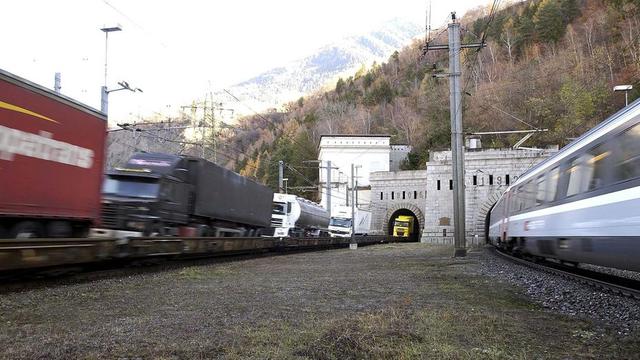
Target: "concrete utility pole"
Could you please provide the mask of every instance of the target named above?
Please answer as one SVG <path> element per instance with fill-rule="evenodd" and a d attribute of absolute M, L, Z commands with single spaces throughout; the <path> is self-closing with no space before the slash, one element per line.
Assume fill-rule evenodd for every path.
<path fill-rule="evenodd" d="M 352 213 L 352 219 L 351 229 L 352 227 L 351 239 L 350 244 L 355 244 L 355 200 L 354 202 L 355 197 L 354 190 L 355 192 L 354 173 L 354 165 L 352 162 L 351 167 L 351 185 L 352 199 L 351 203 Z"/>
<path fill-rule="evenodd" d="M 326 194 L 327 198 L 326 203 L 328 213 L 329 211 L 329 216 L 331 216 L 331 205 L 332 207 L 331 200 L 331 175 L 332 171 L 331 160 L 327 161 L 327 165 L 326 186 Z"/>
<path fill-rule="evenodd" d="M 61 91 L 61 74 L 60 72 L 56 72 L 54 78 L 54 91 L 59 94 Z"/>
<path fill-rule="evenodd" d="M 355 167 L 355 192 L 354 201 L 357 208 L 359 204 L 358 197 L 358 180 L 359 178 L 358 173 L 358 169 L 362 166 L 360 165 L 356 166 Z"/>
<path fill-rule="evenodd" d="M 110 27 L 104 27 L 99 29 L 105 33 L 105 51 L 104 74 L 104 83 L 101 89 L 101 112 L 107 115 L 108 111 L 108 95 L 109 91 L 107 89 L 107 73 L 108 51 L 108 36 L 110 32 L 122 31 L 120 25 Z"/>
<path fill-rule="evenodd" d="M 451 15 L 452 22 L 448 26 L 448 45 L 431 45 L 427 43 L 425 49 L 425 53 L 429 50 L 449 50 L 449 69 L 450 97 L 451 136 L 452 166 L 453 175 L 454 229 L 455 248 L 454 257 L 462 257 L 466 256 L 465 220 L 465 200 L 464 177 L 464 150 L 462 116 L 462 96 L 460 82 L 461 73 L 460 64 L 460 52 L 462 48 L 481 48 L 485 46 L 485 43 L 469 44 L 461 44 L 460 37 L 460 24 L 456 21 L 455 11 Z"/>
<path fill-rule="evenodd" d="M 284 169 L 284 163 L 282 160 L 278 162 L 279 169 L 278 176 L 278 191 L 279 193 L 283 193 L 284 192 L 284 188 L 283 184 L 284 180 L 283 181 Z"/>

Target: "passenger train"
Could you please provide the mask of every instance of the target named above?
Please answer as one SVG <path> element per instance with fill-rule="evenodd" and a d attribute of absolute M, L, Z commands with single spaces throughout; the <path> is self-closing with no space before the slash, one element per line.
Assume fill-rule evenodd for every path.
<path fill-rule="evenodd" d="M 489 212 L 486 225 L 487 239 L 491 244 L 517 254 L 543 258 L 549 258 L 572 264 L 585 263 L 636 271 L 640 271 L 640 99 L 613 115 L 562 149 L 556 154 L 526 172 L 506 190 Z"/>

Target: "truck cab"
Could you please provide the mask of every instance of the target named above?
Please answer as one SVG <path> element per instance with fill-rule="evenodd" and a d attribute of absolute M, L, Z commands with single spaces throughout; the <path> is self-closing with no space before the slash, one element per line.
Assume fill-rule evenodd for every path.
<path fill-rule="evenodd" d="M 348 206 L 339 206 L 333 209 L 331 218 L 329 224 L 329 229 L 331 237 L 350 237 L 354 228 L 355 228 L 355 235 L 367 235 L 370 229 L 371 213 L 365 210 L 356 208 L 353 214 L 355 217 L 355 224 L 351 224 L 353 220 L 352 215 L 352 209 Z"/>
<path fill-rule="evenodd" d="M 395 237 L 411 237 L 411 232 L 413 228 L 413 223 L 414 219 L 412 216 L 400 215 L 394 220 L 393 235 Z"/>
<path fill-rule="evenodd" d="M 101 224 L 100 228 L 92 229 L 92 235 L 100 237 L 111 237 L 165 235 L 178 235 L 177 226 L 188 223 L 193 187 L 188 181 L 185 160 L 177 156 L 161 154 L 135 154 L 124 167 L 114 169 L 106 174 L 102 189 L 102 205 Z"/>

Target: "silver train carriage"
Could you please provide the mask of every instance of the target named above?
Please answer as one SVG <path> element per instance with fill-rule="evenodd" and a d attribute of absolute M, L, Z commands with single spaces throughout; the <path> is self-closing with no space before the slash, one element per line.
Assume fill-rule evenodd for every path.
<path fill-rule="evenodd" d="M 571 263 L 585 263 L 630 270 L 640 271 L 640 99 L 613 115 L 565 147 L 556 154 L 529 170 L 508 188 L 489 213 L 487 221 L 487 240 L 493 244 L 513 252 L 558 260 Z"/>

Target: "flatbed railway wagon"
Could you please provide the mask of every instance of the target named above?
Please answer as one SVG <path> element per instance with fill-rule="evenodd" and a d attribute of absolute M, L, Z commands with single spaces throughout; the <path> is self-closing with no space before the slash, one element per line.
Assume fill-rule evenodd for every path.
<path fill-rule="evenodd" d="M 100 217 L 100 190 L 103 174 L 103 163 L 107 121 L 106 115 L 88 106 L 0 69 L 0 238 L 41 237 L 85 237 L 89 229 Z"/>

